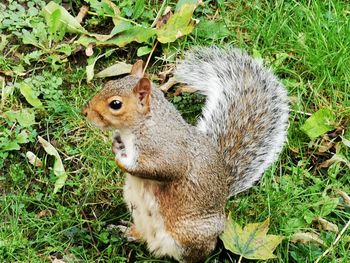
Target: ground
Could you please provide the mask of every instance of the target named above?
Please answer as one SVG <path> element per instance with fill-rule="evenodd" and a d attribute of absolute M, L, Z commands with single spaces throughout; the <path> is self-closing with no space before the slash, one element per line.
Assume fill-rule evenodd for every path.
<path fill-rule="evenodd" d="M 75 43 L 78 32 L 65 33 L 55 26 L 55 14 L 47 22 L 40 12 L 46 3 L 40 0 L 30 1 L 16 1 L 0 2 L 0 81 L 1 93 L 0 118 L 0 262 L 48 262 L 58 259 L 68 262 L 171 262 L 171 260 L 156 260 L 147 251 L 145 246 L 128 242 L 119 234 L 109 230 L 107 226 L 131 218 L 122 199 L 123 173 L 116 167 L 111 150 L 111 134 L 97 129 L 86 123 L 81 110 L 106 79 L 95 78 L 88 84 L 86 66 L 92 64 L 93 59 L 88 59 L 84 47 Z M 184 51 L 196 45 L 236 46 L 247 50 L 253 56 L 260 59 L 277 74 L 289 92 L 291 108 L 287 143 L 279 159 L 256 186 L 228 201 L 227 211 L 231 211 L 233 219 L 242 225 L 270 218 L 270 233 L 286 236 L 275 252 L 277 257 L 270 262 L 313 262 L 331 245 L 350 218 L 349 201 L 344 193 L 350 193 L 350 5 L 346 0 L 312 1 L 279 0 L 275 1 L 221 1 L 206 1 L 195 10 L 193 17 L 199 21 L 192 33 L 168 44 L 158 44 L 152 57 L 147 71 L 155 82 L 160 83 L 163 75 L 156 74 L 171 68 Z M 95 73 L 119 60 L 132 63 L 139 58 L 147 60 L 150 49 L 154 46 L 154 37 L 147 41 L 133 42 L 123 47 L 95 47 L 92 58 L 114 49 L 96 62 Z M 125 1 L 113 1 L 121 10 L 120 16 L 147 26 L 153 22 L 159 10 L 167 5 L 174 7 L 175 2 L 129 0 Z M 95 0 L 90 2 L 90 12 L 81 24 L 90 32 L 108 34 L 113 27 L 110 10 Z M 175 95 L 171 90 L 166 95 L 178 108 L 189 122 L 194 123 L 200 114 L 203 97 L 189 94 Z M 350 229 L 341 234 L 339 241 L 319 262 L 350 262 L 349 248 Z M 325 131 L 311 139 L 302 128 L 308 118 L 320 110 L 328 116 Z M 38 140 L 40 135 L 57 149 L 67 176 L 61 189 L 57 184 L 57 174 L 54 169 L 55 157 L 47 154 Z M 221 242 L 207 262 L 233 262 L 239 257 L 227 251 Z M 323 242 L 293 243 L 290 237 L 297 232 L 317 234 Z M 78 0 L 56 2 L 76 16 L 83 2 Z M 338 233 L 316 226 L 319 216 L 338 227 Z M 32 166 L 26 154 L 29 150 L 42 160 L 41 167 Z"/>

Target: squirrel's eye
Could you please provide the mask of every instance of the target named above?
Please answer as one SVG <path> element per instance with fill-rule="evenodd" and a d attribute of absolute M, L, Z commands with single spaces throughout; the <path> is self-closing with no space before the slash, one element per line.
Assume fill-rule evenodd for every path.
<path fill-rule="evenodd" d="M 119 110 L 122 106 L 122 102 L 118 100 L 114 100 L 109 103 L 110 108 L 114 109 L 115 110 Z"/>

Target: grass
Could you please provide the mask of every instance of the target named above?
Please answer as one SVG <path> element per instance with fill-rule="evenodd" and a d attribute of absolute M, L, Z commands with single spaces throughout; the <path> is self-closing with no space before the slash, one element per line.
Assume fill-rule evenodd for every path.
<path fill-rule="evenodd" d="M 97 80 L 88 86 L 85 79 L 86 56 L 82 51 L 62 60 L 52 55 L 27 57 L 28 63 L 24 62 L 25 55 L 39 49 L 23 42 L 23 29 L 28 29 L 28 21 L 42 21 L 37 11 L 45 4 L 37 0 L 31 1 L 8 2 L 12 7 L 2 11 L 0 17 L 0 34 L 6 37 L 8 44 L 0 44 L 0 71 L 6 83 L 2 88 L 2 94 L 9 92 L 6 98 L 2 95 L 0 114 L 0 262 L 47 262 L 56 258 L 69 262 L 172 262 L 168 260 L 154 259 L 142 245 L 127 242 L 119 234 L 108 231 L 107 226 L 130 218 L 122 198 L 123 175 L 115 165 L 110 148 L 110 134 L 98 130 L 87 125 L 81 113 L 81 109 L 101 85 L 102 81 Z M 219 30 L 197 30 L 188 36 L 157 50 L 151 62 L 150 74 L 159 72 L 185 51 L 195 45 L 231 45 L 246 49 L 253 56 L 262 58 L 282 80 L 290 94 L 291 108 L 288 142 L 278 162 L 267 172 L 258 185 L 227 202 L 227 210 L 233 212 L 234 219 L 242 225 L 253 222 L 260 222 L 270 216 L 270 233 L 287 236 L 275 253 L 277 257 L 271 262 L 313 262 L 329 247 L 336 237 L 335 233 L 317 228 L 312 219 L 319 216 L 335 224 L 341 230 L 350 219 L 350 208 L 338 194 L 339 190 L 350 194 L 350 172 L 344 162 L 336 162 L 327 167 L 319 167 L 322 162 L 329 159 L 336 153 L 350 163 L 350 149 L 342 142 L 342 138 L 350 139 L 350 16 L 350 8 L 347 1 L 336 0 L 328 1 L 218 1 L 199 8 L 195 15 L 198 19 L 215 20 Z M 24 81 L 31 84 L 45 107 L 35 109 L 35 123 L 26 127 L 4 119 L 7 113 L 30 107 L 19 91 L 19 84 Z M 337 131 L 331 131 L 312 142 L 299 128 L 312 113 L 325 108 L 335 113 Z M 36 138 L 38 134 L 47 139 L 58 149 L 69 177 L 62 190 L 54 195 L 53 191 L 56 177 L 52 172 L 53 158 L 45 153 Z M 191 123 L 199 116 L 202 98 L 186 94 L 175 97 L 170 93 L 166 94 Z M 346 230 L 339 242 L 320 262 L 350 262 L 349 249 L 350 231 Z M 125 59 L 129 62 L 135 61 L 138 44 L 131 44 L 122 50 L 98 63 L 97 67 L 102 68 L 115 60 Z M 315 243 L 292 243 L 288 237 L 297 232 L 311 232 L 319 234 L 326 246 Z M 225 251 L 221 243 L 207 262 L 234 262 L 238 257 Z M 23 129 L 27 135 L 26 143 L 20 143 L 18 149 L 4 151 L 4 145 L 9 140 L 16 140 Z M 44 161 L 41 168 L 32 166 L 25 157 L 26 151 L 32 151 Z M 155 17 L 161 2 L 146 1 L 146 15 Z M 77 13 L 81 3 L 77 1 L 69 2 L 70 13 Z M 88 27 L 98 28 L 99 18 L 87 20 Z M 110 26 L 111 20 L 103 19 L 104 26 Z M 328 144 L 330 149 L 319 150 Z M 24 12 L 23 7 L 32 11 Z M 130 1 L 125 1 L 127 8 Z"/>

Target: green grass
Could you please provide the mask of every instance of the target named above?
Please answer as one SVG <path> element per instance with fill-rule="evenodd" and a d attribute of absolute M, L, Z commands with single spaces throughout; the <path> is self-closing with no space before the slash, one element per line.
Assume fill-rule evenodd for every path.
<path fill-rule="evenodd" d="M 0 35 L 7 36 L 8 44 L 0 45 L 0 71 L 6 82 L 1 91 L 10 90 L 9 95 L 1 100 L 0 117 L 0 262 L 49 262 L 50 258 L 60 258 L 67 262 L 170 262 L 170 260 L 155 260 L 141 244 L 129 243 L 118 234 L 109 232 L 106 226 L 131 219 L 122 198 L 123 176 L 114 163 L 110 142 L 110 134 L 96 129 L 87 124 L 81 114 L 81 109 L 100 87 L 103 81 L 97 80 L 88 86 L 85 77 L 86 56 L 82 51 L 62 60 L 50 55 L 31 58 L 28 63 L 24 63 L 24 55 L 39 49 L 23 43 L 22 29 L 30 30 L 29 21 L 43 21 L 33 7 L 39 10 L 45 3 L 35 0 L 31 12 L 24 12 L 13 0 L 10 8 L 0 13 Z M 341 161 L 324 168 L 319 165 L 336 153 L 350 162 L 350 148 L 342 144 L 342 137 L 350 140 L 350 4 L 346 1 L 285 1 L 274 1 L 220 1 L 200 7 L 194 15 L 199 19 L 214 20 L 221 31 L 199 28 L 190 35 L 157 49 L 148 71 L 154 74 L 164 69 L 185 51 L 195 45 L 230 45 L 243 48 L 256 57 L 261 57 L 273 70 L 284 83 L 290 94 L 291 108 L 288 142 L 278 162 L 267 172 L 258 185 L 228 202 L 227 209 L 240 224 L 262 221 L 270 216 L 270 232 L 287 237 L 275 252 L 277 258 L 271 262 L 312 262 L 328 248 L 336 237 L 335 233 L 318 229 L 313 221 L 315 217 L 320 216 L 333 223 L 341 230 L 350 219 L 350 208 L 338 194 L 337 189 L 350 194 L 350 169 Z M 311 114 L 322 108 L 332 109 L 336 116 L 337 132 L 332 131 L 325 137 L 311 141 L 299 128 Z M 6 113 L 31 107 L 19 91 L 19 85 L 23 80 L 30 84 L 45 106 L 35 110 L 35 124 L 25 127 L 5 119 Z M 49 140 L 59 152 L 68 175 L 65 185 L 57 194 L 53 193 L 56 177 L 51 168 L 54 162 L 52 156 L 48 156 L 37 141 L 37 134 Z M 170 92 L 167 96 L 191 123 L 200 115 L 201 97 L 187 94 L 175 97 Z M 321 262 L 350 262 L 350 230 L 346 230 L 337 244 Z M 97 68 L 102 68 L 116 60 L 126 59 L 129 63 L 137 60 L 136 49 L 143 45 L 134 43 L 97 63 Z M 295 232 L 317 232 L 326 245 L 293 243 L 288 238 Z M 231 262 L 239 257 L 227 252 L 220 243 L 208 262 Z M 5 151 L 3 147 L 7 140 L 15 140 L 23 129 L 29 137 L 17 150 Z M 44 161 L 41 168 L 32 166 L 25 157 L 27 151 L 32 151 Z M 147 16 L 138 20 L 154 17 L 162 4 L 146 1 Z M 85 21 L 89 28 L 99 29 L 99 23 L 110 27 L 111 20 L 96 18 Z M 80 1 L 69 2 L 70 13 L 77 13 L 80 6 Z M 324 145 L 331 140 L 331 147 L 324 152 L 320 152 L 320 145 Z M 19 1 L 21 6 L 28 8 L 29 4 Z"/>

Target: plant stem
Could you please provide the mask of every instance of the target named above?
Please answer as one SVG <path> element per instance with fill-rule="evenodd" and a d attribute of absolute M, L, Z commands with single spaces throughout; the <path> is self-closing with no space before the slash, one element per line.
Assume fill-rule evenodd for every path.
<path fill-rule="evenodd" d="M 340 239 L 341 237 L 349 227 L 350 225 L 350 219 L 345 226 L 343 228 L 334 241 L 330 246 L 322 255 L 318 257 L 314 263 L 316 263 L 320 262 L 320 260 L 324 257 L 333 249 Z"/>
<path fill-rule="evenodd" d="M 143 70 L 143 74 L 144 74 L 147 68 L 153 53 L 159 41 L 157 39 L 147 59 L 145 66 Z"/>

